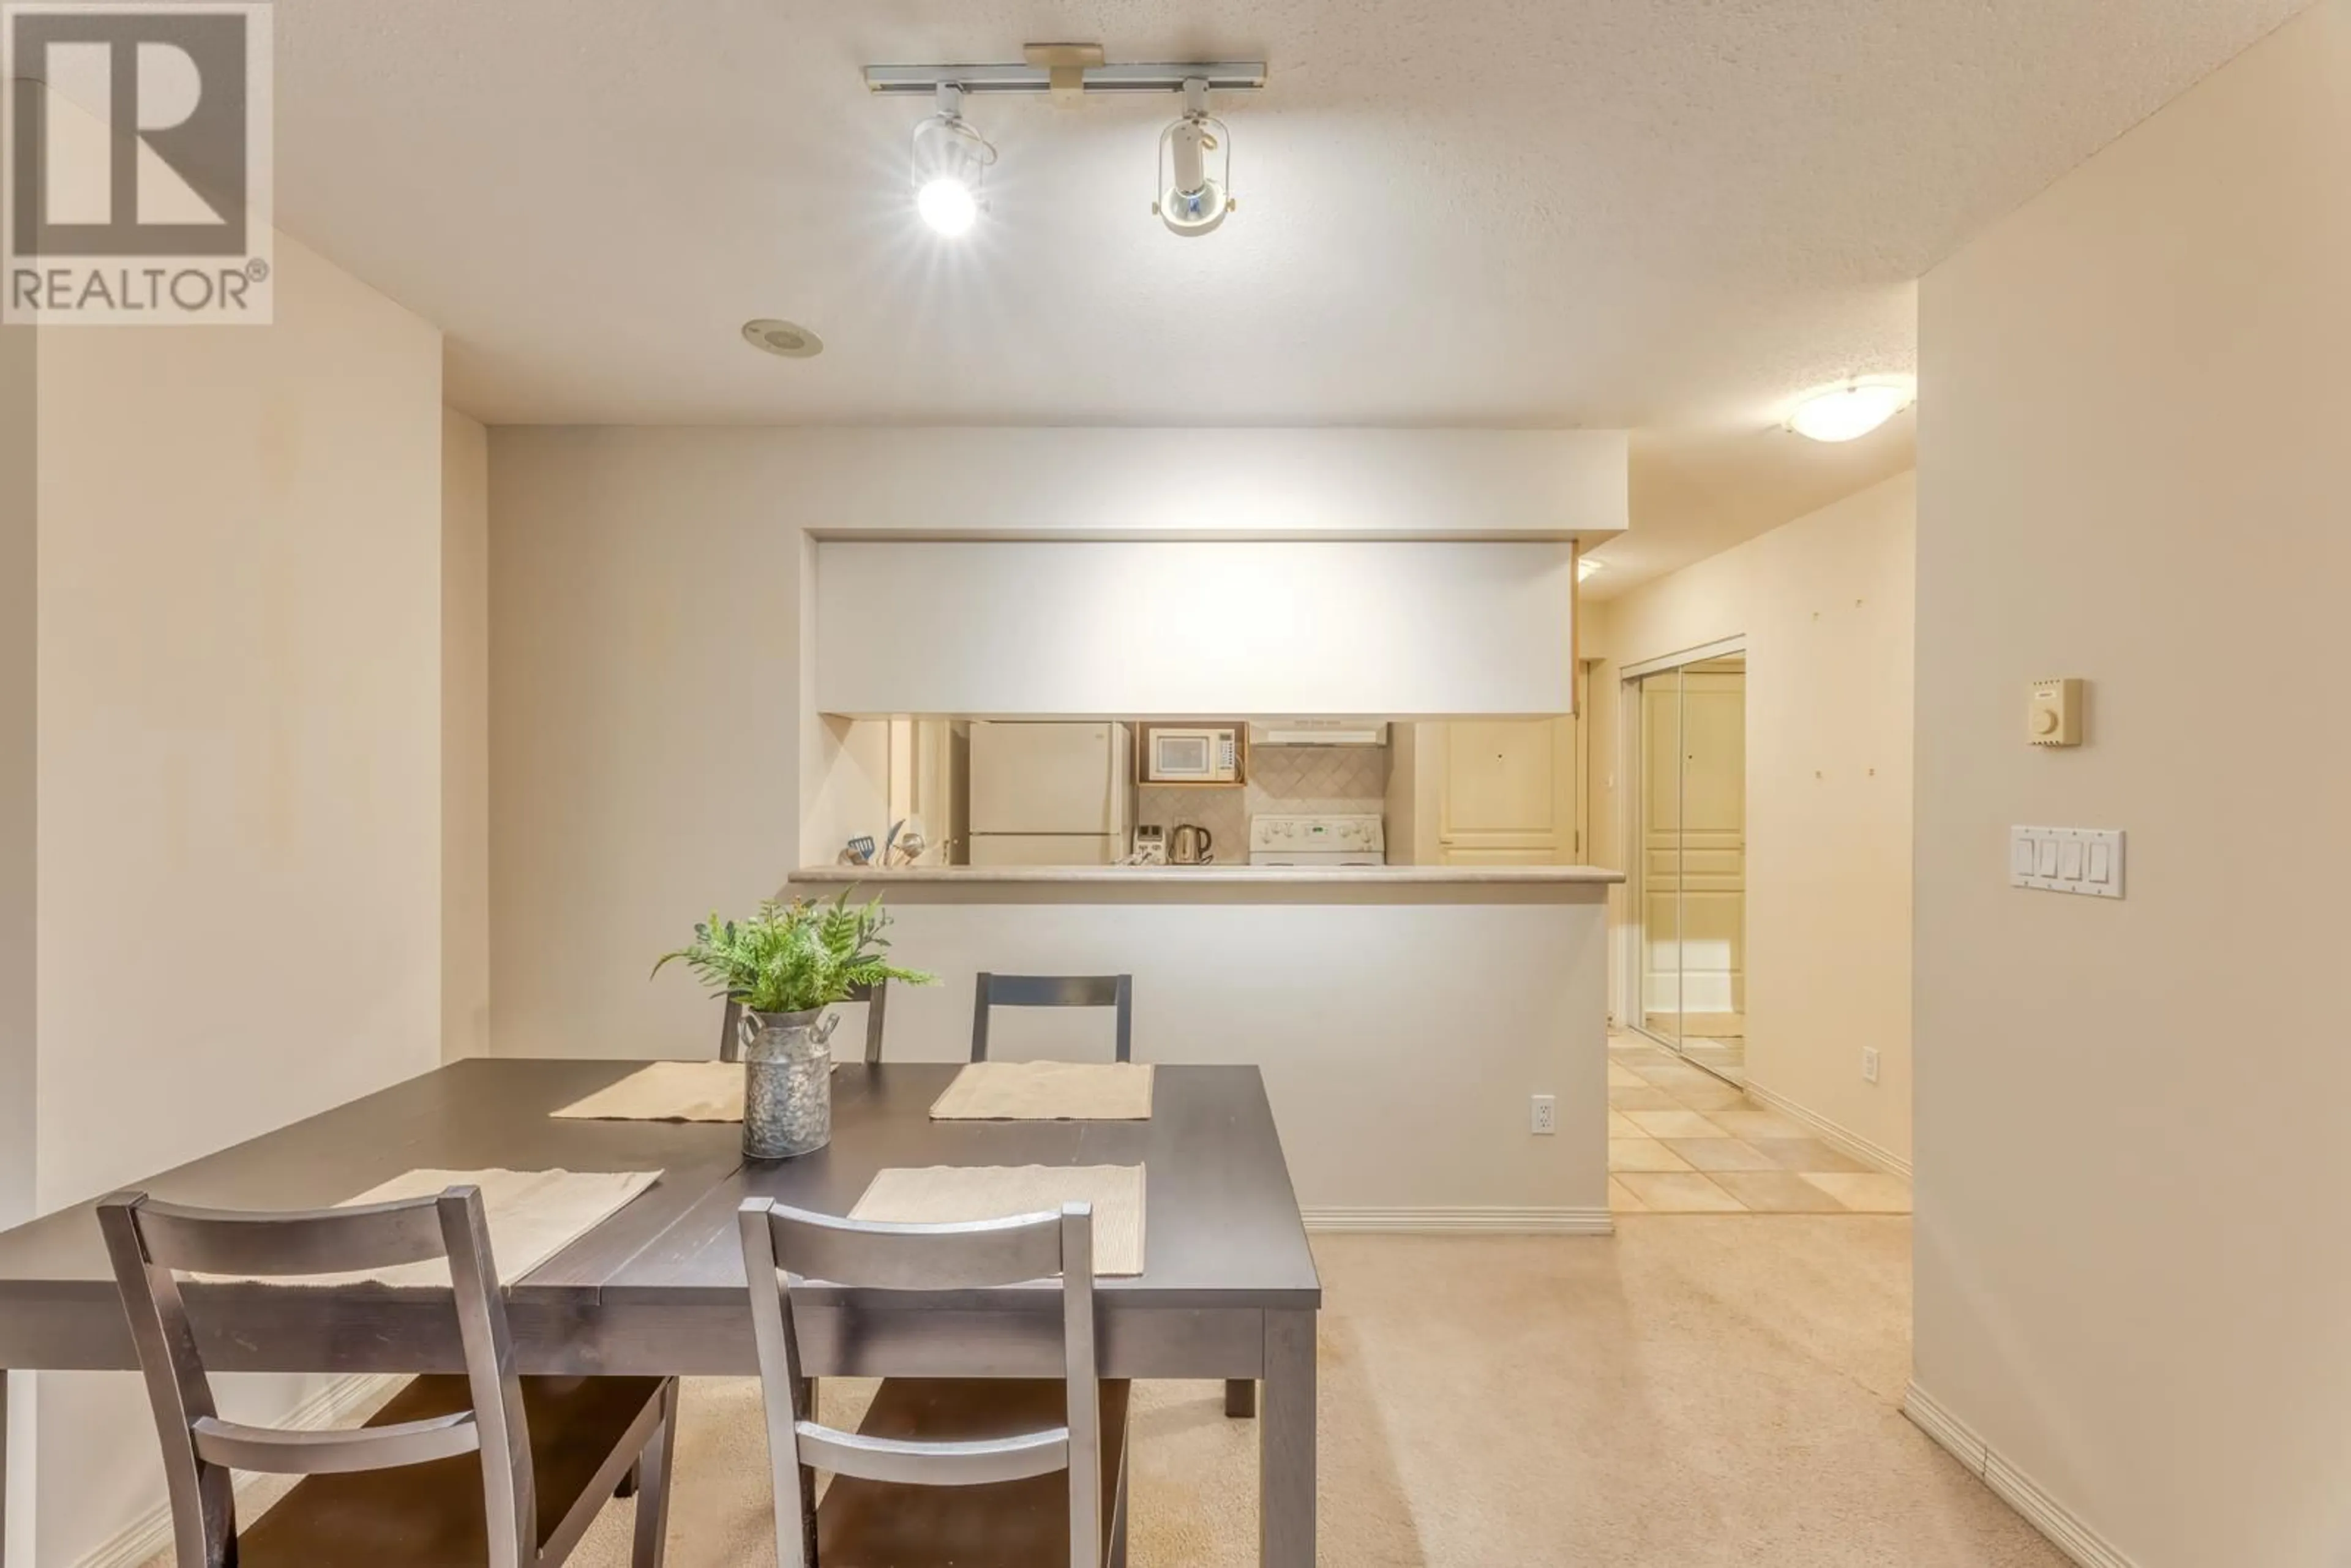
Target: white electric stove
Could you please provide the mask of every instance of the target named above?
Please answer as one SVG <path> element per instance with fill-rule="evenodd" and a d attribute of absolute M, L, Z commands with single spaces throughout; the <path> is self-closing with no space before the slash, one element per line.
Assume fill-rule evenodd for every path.
<path fill-rule="evenodd" d="M 1261 814 L 1251 817 L 1249 864 L 1266 866 L 1326 867 L 1336 866 L 1377 866 L 1384 864 L 1384 819 L 1377 814 L 1294 815 Z"/>

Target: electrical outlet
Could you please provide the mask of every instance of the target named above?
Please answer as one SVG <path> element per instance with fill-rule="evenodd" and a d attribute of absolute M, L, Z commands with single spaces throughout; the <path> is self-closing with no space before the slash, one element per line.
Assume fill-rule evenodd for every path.
<path fill-rule="evenodd" d="M 1535 1094 L 1531 1100 L 1531 1134 L 1538 1135 L 1551 1135 L 1556 1133 L 1557 1126 L 1555 1096 L 1551 1094 Z"/>
<path fill-rule="evenodd" d="M 1864 1048 L 1862 1054 L 1862 1076 L 1865 1082 L 1874 1084 L 1879 1081 L 1880 1053 L 1876 1048 Z"/>

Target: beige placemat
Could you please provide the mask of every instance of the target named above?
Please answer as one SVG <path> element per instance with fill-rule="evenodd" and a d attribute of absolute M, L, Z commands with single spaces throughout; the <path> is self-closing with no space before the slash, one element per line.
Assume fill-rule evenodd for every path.
<path fill-rule="evenodd" d="M 1096 1064 L 1048 1061 L 1001 1062 L 981 1061 L 965 1067 L 930 1109 L 930 1117 L 942 1120 L 1142 1120 L 1151 1116 L 1154 1069 L 1150 1064 Z"/>
<path fill-rule="evenodd" d="M 656 1061 L 551 1114 L 557 1118 L 699 1122 L 742 1122 L 745 1109 L 745 1069 L 739 1061 Z"/>
<path fill-rule="evenodd" d="M 1140 1166 L 1045 1166 L 892 1167 L 879 1171 L 851 1212 L 851 1218 L 893 1223 L 956 1223 L 1058 1210 L 1067 1202 L 1081 1201 L 1093 1205 L 1094 1272 L 1104 1277 L 1141 1275 L 1144 1266 L 1144 1168 Z"/>
<path fill-rule="evenodd" d="M 624 1207 L 660 1177 L 660 1170 L 609 1173 L 578 1173 L 559 1169 L 539 1171 L 414 1169 L 350 1198 L 336 1207 L 350 1207 L 436 1195 L 453 1185 L 480 1187 L 495 1266 L 501 1282 L 511 1285 Z M 450 1277 L 445 1260 L 436 1259 L 392 1268 L 291 1278 L 271 1282 L 319 1287 L 373 1281 L 392 1286 L 446 1286 Z M 240 1276 L 196 1276 L 214 1280 Z"/>

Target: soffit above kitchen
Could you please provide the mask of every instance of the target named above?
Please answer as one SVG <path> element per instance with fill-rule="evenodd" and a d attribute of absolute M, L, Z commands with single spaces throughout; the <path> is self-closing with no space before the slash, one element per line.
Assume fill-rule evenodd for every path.
<path fill-rule="evenodd" d="M 1615 431 L 939 428 L 746 432 L 778 477 L 778 505 L 818 539 L 1176 540 L 1577 540 L 1588 550 L 1622 534 L 1627 520 L 1626 435 Z"/>
<path fill-rule="evenodd" d="M 277 208 L 284 226 L 446 329 L 451 401 L 493 423 L 1456 425 L 1631 428 L 1634 527 L 1592 589 L 1608 592 L 1851 492 L 1911 462 L 1912 417 L 1835 448 L 1791 438 L 1777 424 L 1798 392 L 1856 372 L 1915 369 L 1914 279 L 1958 245 L 2299 9 L 2301 0 L 1793 1 L 1748 5 L 1293 1 L 1059 6 L 1046 35 L 1100 40 L 1112 60 L 1263 59 L 1266 89 L 1228 105 L 1238 211 L 1211 235 L 1179 239 L 1152 214 L 1154 145 L 1169 101 L 993 99 L 971 108 L 998 150 L 984 223 L 955 243 L 923 230 L 908 206 L 908 137 L 925 105 L 869 95 L 860 74 L 868 63 L 1015 59 L 1044 24 L 1034 8 L 981 0 L 916 18 L 904 9 L 789 2 L 653 7 L 630 0 L 503 0 L 495 5 L 277 6 Z M 804 361 L 747 350 L 742 324 L 767 316 L 805 325 L 826 347 Z"/>

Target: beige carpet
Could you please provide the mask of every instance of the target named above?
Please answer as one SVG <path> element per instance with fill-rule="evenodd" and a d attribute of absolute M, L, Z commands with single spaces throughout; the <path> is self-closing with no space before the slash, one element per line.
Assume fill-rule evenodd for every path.
<path fill-rule="evenodd" d="M 1908 1369 L 1909 1221 L 1902 1217 L 1631 1216 L 1614 1239 L 1322 1237 L 1321 1563 L 1345 1568 L 1702 1568 L 1734 1564 L 1765 1568 L 2064 1568 L 2065 1560 L 1897 1412 Z M 1138 1395 L 1130 1561 L 1138 1568 L 1249 1568 L 1256 1563 L 1255 1424 L 1226 1419 L 1216 1385 L 1144 1384 Z M 773 1563 L 758 1386 L 744 1380 L 688 1382 L 668 1561 L 677 1568 Z M 575 1560 L 586 1568 L 626 1568 L 632 1503 L 614 1503 Z M 848 1420 L 862 1388 L 835 1382 L 825 1392 L 827 1419 Z"/>

